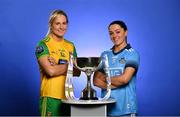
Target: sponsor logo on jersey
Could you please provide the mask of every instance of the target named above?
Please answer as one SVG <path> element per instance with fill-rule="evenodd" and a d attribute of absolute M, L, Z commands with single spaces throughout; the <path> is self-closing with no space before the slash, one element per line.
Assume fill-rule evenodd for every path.
<path fill-rule="evenodd" d="M 39 54 L 43 52 L 44 50 L 43 46 L 39 46 L 36 48 L 36 52 Z"/>
<path fill-rule="evenodd" d="M 58 64 L 66 64 L 67 62 L 67 60 L 61 59 L 59 59 Z"/>

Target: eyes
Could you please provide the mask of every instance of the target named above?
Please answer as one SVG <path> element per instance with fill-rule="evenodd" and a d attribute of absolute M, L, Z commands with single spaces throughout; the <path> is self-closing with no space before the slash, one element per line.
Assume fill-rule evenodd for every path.
<path fill-rule="evenodd" d="M 55 25 L 67 25 L 67 22 L 61 22 L 63 23 L 59 22 L 55 22 Z"/>
<path fill-rule="evenodd" d="M 120 34 L 122 32 L 120 30 L 117 30 L 113 31 L 109 31 L 109 35 L 112 36 L 114 34 Z"/>

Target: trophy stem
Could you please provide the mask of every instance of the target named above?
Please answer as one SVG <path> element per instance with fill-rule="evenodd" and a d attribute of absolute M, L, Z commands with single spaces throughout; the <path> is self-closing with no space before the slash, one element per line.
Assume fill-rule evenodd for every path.
<path fill-rule="evenodd" d="M 91 86 L 91 79 L 90 81 L 91 77 L 92 76 L 87 76 L 87 84 L 88 90 Z"/>
<path fill-rule="evenodd" d="M 82 97 L 79 99 L 84 100 L 98 100 L 98 98 L 96 96 L 96 92 L 91 86 L 91 74 L 92 74 L 91 70 L 88 70 L 84 73 L 86 73 L 87 79 L 87 83 L 85 88 L 82 92 Z"/>
<path fill-rule="evenodd" d="M 88 76 L 87 77 L 87 87 L 88 93 L 88 97 L 90 97 L 91 89 L 91 79 L 90 81 L 91 76 L 92 75 Z"/>

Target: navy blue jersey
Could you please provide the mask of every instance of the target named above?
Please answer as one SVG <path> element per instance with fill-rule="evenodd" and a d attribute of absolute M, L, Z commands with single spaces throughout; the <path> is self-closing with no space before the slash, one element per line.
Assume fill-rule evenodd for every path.
<path fill-rule="evenodd" d="M 111 94 L 110 98 L 114 98 L 116 101 L 116 103 L 114 104 L 110 104 L 108 107 L 108 115 L 122 115 L 126 114 L 135 113 L 137 112 L 137 108 L 136 89 L 136 74 L 138 69 L 139 63 L 139 54 L 128 44 L 125 48 L 120 51 L 116 53 L 114 53 L 113 48 L 107 51 L 104 51 L 101 55 L 101 59 L 104 60 L 104 57 L 107 56 L 108 58 L 108 64 L 110 75 L 110 77 L 121 75 L 127 67 L 131 67 L 135 68 L 136 71 L 129 83 L 127 84 L 111 90 Z M 103 62 L 102 68 L 99 71 L 106 73 L 105 70 L 106 70 L 105 66 L 108 66 Z M 106 90 L 102 90 L 102 96 L 103 98 L 106 93 Z"/>

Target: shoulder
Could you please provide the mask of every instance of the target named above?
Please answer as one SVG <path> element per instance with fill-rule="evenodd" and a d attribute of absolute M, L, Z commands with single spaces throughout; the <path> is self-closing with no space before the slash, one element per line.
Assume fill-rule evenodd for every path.
<path fill-rule="evenodd" d="M 72 52 L 74 57 L 77 57 L 77 54 L 76 49 L 73 42 L 70 41 L 66 39 L 64 39 L 64 45 L 66 48 L 66 50 L 67 48 L 69 52 Z"/>
<path fill-rule="evenodd" d="M 125 50 L 128 54 L 130 56 L 134 56 L 139 57 L 140 56 L 138 51 L 131 47 L 132 48 L 126 49 Z"/>
<path fill-rule="evenodd" d="M 37 57 L 38 58 L 39 58 L 43 55 L 48 55 L 49 53 L 49 52 L 48 48 L 46 44 L 49 40 L 49 38 L 45 38 L 41 40 L 40 40 L 37 45 L 36 48 L 35 53 Z"/>
<path fill-rule="evenodd" d="M 38 42 L 37 46 L 46 45 L 46 43 L 48 43 L 50 39 L 49 37 L 46 37 L 42 39 Z"/>
<path fill-rule="evenodd" d="M 101 55 L 103 55 L 112 53 L 112 50 L 110 49 L 108 50 L 106 50 L 101 53 Z"/>
<path fill-rule="evenodd" d="M 140 55 L 139 54 L 135 49 L 131 48 L 129 49 L 127 49 L 126 52 L 127 52 L 126 56 L 127 64 L 130 64 L 136 66 L 137 69 L 138 67 L 138 66 L 140 63 Z"/>
<path fill-rule="evenodd" d="M 65 44 L 67 44 L 73 46 L 74 46 L 74 43 L 66 39 L 64 39 Z"/>

